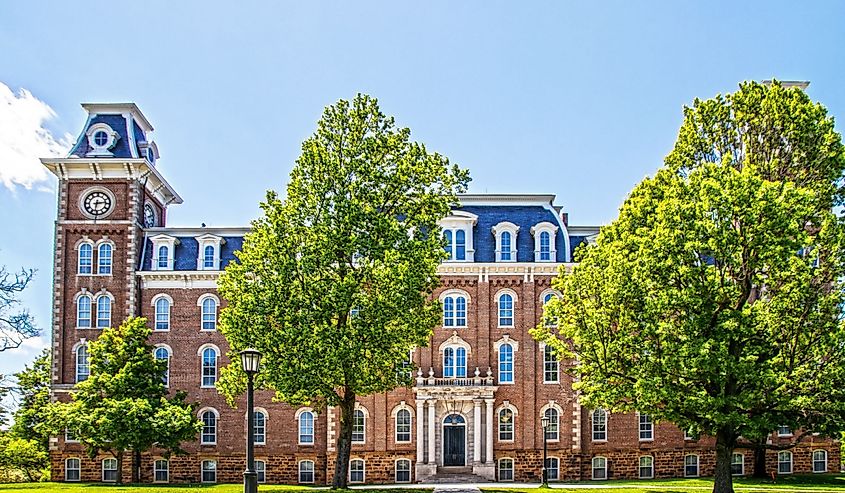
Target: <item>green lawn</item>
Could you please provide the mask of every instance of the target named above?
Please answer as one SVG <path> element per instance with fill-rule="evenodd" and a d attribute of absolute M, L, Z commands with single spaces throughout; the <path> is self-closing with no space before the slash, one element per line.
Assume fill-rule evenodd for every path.
<path fill-rule="evenodd" d="M 0 493 L 24 493 L 30 491 L 41 493 L 104 493 L 115 491 L 122 493 L 186 493 L 193 491 L 200 493 L 243 493 L 243 484 L 202 485 L 198 484 L 182 485 L 134 485 L 118 486 L 113 484 L 91 483 L 0 483 Z M 326 489 L 283 485 L 262 485 L 259 486 L 259 493 L 317 493 Z M 412 490 L 394 489 L 385 490 L 367 489 L 366 493 L 431 493 L 430 489 L 416 489 Z"/>
<path fill-rule="evenodd" d="M 695 479 L 634 480 L 589 481 L 553 483 L 553 493 L 586 493 L 584 488 L 567 488 L 568 485 L 586 485 L 603 489 L 614 489 L 622 493 L 669 493 L 675 491 L 684 492 L 706 490 L 712 489 L 713 483 L 712 478 L 697 478 Z M 841 491 L 845 493 L 845 475 L 827 474 L 820 475 L 795 475 L 779 477 L 776 481 L 745 478 L 734 478 L 734 489 L 746 492 L 779 490 L 777 492 L 796 491 Z M 549 489 L 533 488 L 508 488 L 500 482 L 497 486 L 482 487 L 483 493 L 550 493 Z"/>

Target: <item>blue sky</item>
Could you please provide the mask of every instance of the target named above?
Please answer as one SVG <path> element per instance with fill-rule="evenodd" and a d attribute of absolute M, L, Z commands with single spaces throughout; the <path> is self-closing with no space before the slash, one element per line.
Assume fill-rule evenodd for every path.
<path fill-rule="evenodd" d="M 0 159 L 0 187 L 0 265 L 36 267 L 39 274 L 24 297 L 46 335 L 18 350 L 0 353 L 0 373 L 16 372 L 49 342 L 55 181 L 42 173 L 37 158 L 60 148 L 80 131 L 85 118 L 79 102 L 135 101 L 157 129 L 154 137 L 161 151 L 160 169 L 186 201 L 168 211 L 170 225 L 244 225 L 255 216 L 266 188 L 283 189 L 303 139 L 312 132 L 324 106 L 363 91 L 379 98 L 382 110 L 412 130 L 413 137 L 472 171 L 471 192 L 554 193 L 574 224 L 601 224 L 611 221 L 629 189 L 659 166 L 675 140 L 683 104 L 734 90 L 742 79 L 810 79 L 809 95 L 825 104 L 834 116 L 845 116 L 844 2 L 717 2 L 497 2 L 485 1 L 391 2 L 51 2 L 0 2 L 0 97 Z"/>

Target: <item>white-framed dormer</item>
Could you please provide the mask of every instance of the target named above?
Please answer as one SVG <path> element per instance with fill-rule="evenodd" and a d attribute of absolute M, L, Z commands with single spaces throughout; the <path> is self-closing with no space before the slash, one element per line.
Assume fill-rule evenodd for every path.
<path fill-rule="evenodd" d="M 440 220 L 439 223 L 443 231 L 443 235 L 446 245 L 445 247 L 448 255 L 446 262 L 474 262 L 474 257 L 473 228 L 477 222 L 479 216 L 465 211 L 453 210 L 450 215 Z"/>
<path fill-rule="evenodd" d="M 88 157 L 113 157 L 111 150 L 119 138 L 119 134 L 106 123 L 96 123 L 88 128 L 86 134 L 89 145 L 91 149 L 86 155 Z"/>
<path fill-rule="evenodd" d="M 511 222 L 503 221 L 492 227 L 491 231 L 495 238 L 495 262 L 516 262 L 518 253 L 517 244 L 518 233 L 520 228 Z"/>
<path fill-rule="evenodd" d="M 174 266 L 175 252 L 176 245 L 180 243 L 177 237 L 164 234 L 158 234 L 150 238 L 152 245 L 152 253 L 151 270 L 173 270 Z"/>
<path fill-rule="evenodd" d="M 205 234 L 195 238 L 198 244 L 197 270 L 220 270 L 220 258 L 221 246 L 225 243 L 225 239 L 219 236 L 210 234 Z"/>
<path fill-rule="evenodd" d="M 556 234 L 559 228 L 550 222 L 544 221 L 531 227 L 531 233 L 534 239 L 534 262 L 556 262 Z"/>

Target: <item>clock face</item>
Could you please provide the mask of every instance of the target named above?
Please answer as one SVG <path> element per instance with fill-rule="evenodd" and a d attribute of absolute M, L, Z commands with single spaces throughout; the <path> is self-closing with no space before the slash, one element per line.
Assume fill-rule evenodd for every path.
<path fill-rule="evenodd" d="M 95 218 L 103 216 L 109 213 L 112 208 L 112 200 L 110 196 L 104 192 L 100 191 L 94 191 L 85 196 L 82 204 L 85 212 Z"/>
<path fill-rule="evenodd" d="M 144 207 L 144 227 L 149 228 L 156 226 L 156 215 L 155 210 L 151 204 L 147 203 Z"/>

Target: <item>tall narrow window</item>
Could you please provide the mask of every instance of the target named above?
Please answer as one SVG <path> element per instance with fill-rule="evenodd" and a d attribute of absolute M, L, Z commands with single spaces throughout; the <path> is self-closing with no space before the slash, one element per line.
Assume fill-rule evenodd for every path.
<path fill-rule="evenodd" d="M 217 353 L 215 349 L 211 348 L 205 348 L 202 353 L 202 387 L 214 387 L 217 379 Z"/>
<path fill-rule="evenodd" d="M 65 462 L 65 481 L 74 482 L 80 481 L 81 471 L 80 459 L 76 458 L 68 458 Z"/>
<path fill-rule="evenodd" d="M 513 296 L 507 293 L 505 293 L 499 296 L 498 305 L 498 325 L 501 327 L 510 327 L 514 325 L 513 316 Z"/>
<path fill-rule="evenodd" d="M 550 245 L 551 243 L 550 238 L 550 234 L 547 230 L 540 233 L 540 261 L 547 261 L 551 260 L 551 252 Z"/>
<path fill-rule="evenodd" d="M 501 261 L 509 261 L 512 259 L 511 248 L 511 233 L 507 231 L 501 233 L 500 242 L 500 257 Z"/>
<path fill-rule="evenodd" d="M 653 423 L 650 415 L 646 414 L 639 414 L 639 440 L 644 441 L 653 440 Z"/>
<path fill-rule="evenodd" d="M 559 459 L 556 457 L 547 457 L 545 466 L 547 475 L 547 480 L 552 481 L 557 481 L 559 478 Z"/>
<path fill-rule="evenodd" d="M 100 295 L 97 299 L 97 328 L 108 328 L 111 324 L 111 299 L 105 295 Z"/>
<path fill-rule="evenodd" d="M 649 456 L 641 456 L 639 459 L 639 479 L 649 479 L 654 477 L 653 457 Z"/>
<path fill-rule="evenodd" d="M 454 297 L 450 296 L 446 296 L 443 301 L 444 327 L 451 327 L 455 325 Z"/>
<path fill-rule="evenodd" d="M 733 453 L 731 460 L 731 474 L 734 476 L 740 476 L 744 475 L 744 455 L 740 453 Z"/>
<path fill-rule="evenodd" d="M 254 440 L 255 445 L 266 445 L 266 416 L 264 412 L 260 411 L 254 411 L 254 422 L 253 426 Z"/>
<path fill-rule="evenodd" d="M 466 260 L 466 232 L 461 229 L 455 231 L 455 260 Z"/>
<path fill-rule="evenodd" d="M 453 255 L 453 234 L 451 230 L 446 230 L 443 232 L 445 243 L 445 249 L 447 253 L 447 260 L 453 260 L 454 256 Z"/>
<path fill-rule="evenodd" d="M 205 410 L 201 416 L 202 425 L 201 444 L 216 444 L 217 440 L 217 414 L 211 410 Z"/>
<path fill-rule="evenodd" d="M 91 328 L 91 296 L 84 294 L 77 297 L 77 328 Z"/>
<path fill-rule="evenodd" d="M 462 347 L 447 347 L 444 351 L 444 378 L 466 378 L 466 349 Z"/>
<path fill-rule="evenodd" d="M 163 269 L 167 269 L 169 266 L 169 250 L 167 246 L 161 245 L 158 250 L 157 262 L 158 268 Z"/>
<path fill-rule="evenodd" d="M 813 473 L 826 473 L 828 469 L 827 466 L 827 450 L 815 450 L 812 455 L 813 465 L 812 463 Z"/>
<path fill-rule="evenodd" d="M 113 458 L 107 458 L 102 461 L 102 481 L 107 482 L 116 482 L 118 477 L 118 473 L 117 460 Z"/>
<path fill-rule="evenodd" d="M 547 327 L 557 327 L 557 319 L 545 311 L 547 310 L 546 305 L 556 296 L 552 293 L 546 293 L 543 298 L 543 324 Z"/>
<path fill-rule="evenodd" d="M 154 354 L 156 360 L 162 361 L 166 361 L 166 366 L 164 372 L 162 376 L 162 380 L 165 386 L 169 386 L 169 372 L 170 354 L 167 348 L 163 347 L 159 347 L 155 349 Z"/>
<path fill-rule="evenodd" d="M 514 467 L 513 460 L 509 458 L 501 458 L 498 463 L 499 481 L 513 481 L 513 473 Z"/>
<path fill-rule="evenodd" d="M 202 330 L 216 330 L 217 314 L 217 305 L 215 299 L 208 297 L 202 301 Z"/>
<path fill-rule="evenodd" d="M 353 422 L 352 443 L 365 443 L 365 431 L 366 427 L 365 424 L 365 416 L 364 412 L 360 409 L 355 409 L 353 413 Z"/>
<path fill-rule="evenodd" d="M 409 410 L 405 409 L 400 409 L 396 414 L 395 422 L 396 430 L 396 442 L 411 442 L 411 415 Z"/>
<path fill-rule="evenodd" d="M 498 419 L 499 423 L 498 431 L 499 435 L 499 441 L 514 441 L 514 414 L 512 410 L 507 408 L 504 408 L 499 411 Z"/>
<path fill-rule="evenodd" d="M 607 412 L 603 409 L 600 408 L 593 411 L 592 416 L 592 441 L 607 441 Z"/>
<path fill-rule="evenodd" d="M 513 347 L 508 343 L 500 345 L 499 350 L 499 383 L 513 383 L 514 379 L 513 370 L 513 365 L 514 361 L 513 354 Z"/>
<path fill-rule="evenodd" d="M 314 483 L 314 462 L 309 460 L 304 460 L 299 462 L 299 483 Z"/>
<path fill-rule="evenodd" d="M 88 349 L 86 344 L 82 344 L 77 347 L 76 352 L 76 383 L 87 380 L 90 374 L 89 357 Z"/>
<path fill-rule="evenodd" d="M 462 296 L 457 296 L 455 299 L 455 325 L 458 327 L 465 327 L 467 324 L 467 305 L 466 298 Z"/>
<path fill-rule="evenodd" d="M 98 251 L 98 275 L 110 275 L 112 272 L 112 245 L 105 243 L 99 246 Z"/>
<path fill-rule="evenodd" d="M 549 423 L 545 433 L 546 440 L 557 441 L 559 438 L 559 414 L 556 408 L 549 407 L 545 412 L 545 417 L 548 417 Z"/>
<path fill-rule="evenodd" d="M 395 483 L 411 483 L 411 461 L 407 459 L 398 459 L 395 464 Z"/>
<path fill-rule="evenodd" d="M 201 470 L 201 479 L 203 483 L 216 483 L 216 476 L 217 464 L 216 460 L 203 460 Z"/>
<path fill-rule="evenodd" d="M 161 297 L 155 301 L 155 330 L 169 330 L 171 305 L 170 302 L 167 298 Z"/>
<path fill-rule="evenodd" d="M 549 346 L 545 346 L 544 351 L 544 383 L 559 383 L 559 363 L 554 349 Z"/>
<path fill-rule="evenodd" d="M 778 474 L 792 474 L 792 469 L 793 465 L 792 460 L 793 457 L 791 452 L 787 451 L 780 451 L 777 456 L 778 460 Z"/>
<path fill-rule="evenodd" d="M 350 468 L 349 483 L 363 483 L 365 479 L 365 462 L 361 459 L 352 459 L 350 463 Z"/>
<path fill-rule="evenodd" d="M 204 248 L 203 263 L 203 267 L 208 269 L 215 268 L 215 249 L 213 245 L 208 245 Z"/>
<path fill-rule="evenodd" d="M 607 462 L 606 458 L 602 457 L 594 457 L 592 460 L 592 480 L 603 480 L 607 479 Z"/>
<path fill-rule="evenodd" d="M 685 477 L 697 477 L 699 474 L 699 457 L 696 455 L 686 455 L 684 459 L 684 473 Z"/>
<path fill-rule="evenodd" d="M 299 444 L 314 444 L 314 416 L 312 412 L 308 411 L 305 411 L 299 414 Z"/>
<path fill-rule="evenodd" d="M 78 274 L 92 274 L 93 256 L 93 248 L 91 244 L 87 243 L 83 243 L 79 246 L 78 253 Z"/>
<path fill-rule="evenodd" d="M 169 481 L 169 461 L 165 459 L 158 459 L 154 461 L 154 482 L 165 482 L 165 483 Z"/>
<path fill-rule="evenodd" d="M 255 469 L 258 483 L 266 483 L 266 464 L 264 460 L 255 460 Z"/>

